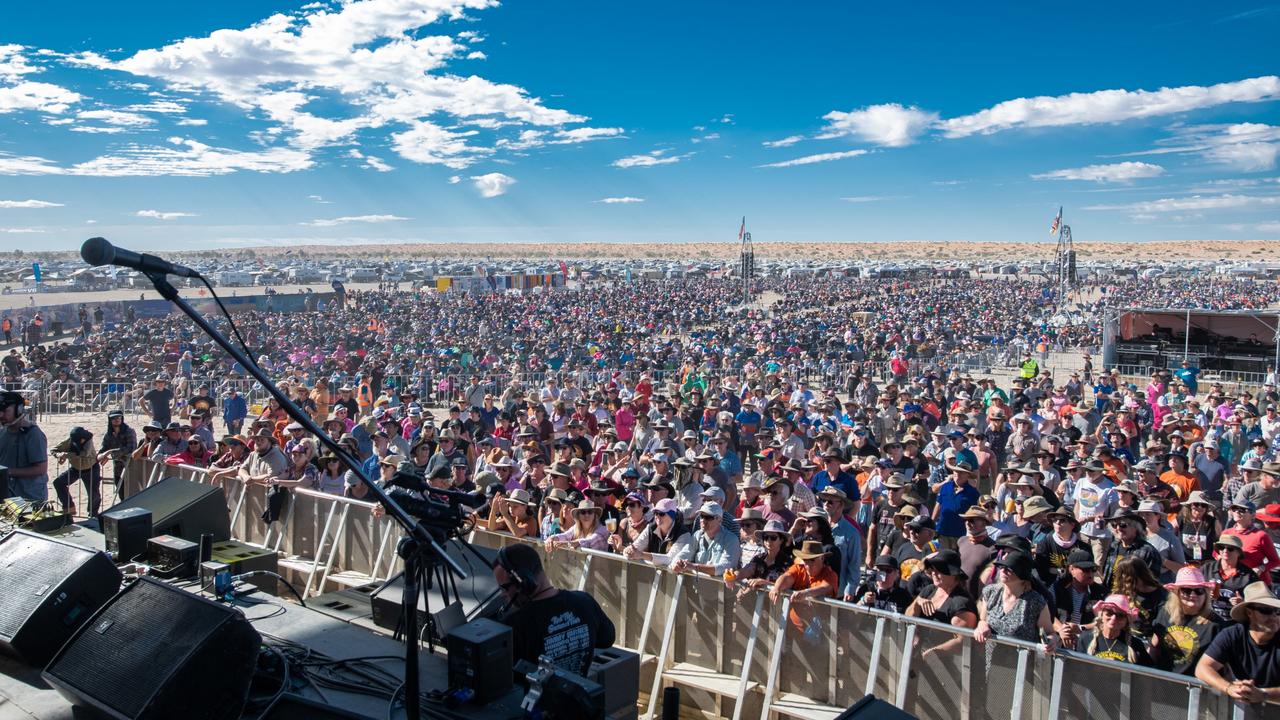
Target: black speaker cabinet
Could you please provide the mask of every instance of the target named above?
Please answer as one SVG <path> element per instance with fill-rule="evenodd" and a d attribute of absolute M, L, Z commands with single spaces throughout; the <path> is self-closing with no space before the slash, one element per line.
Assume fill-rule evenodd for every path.
<path fill-rule="evenodd" d="M 44 679 L 74 704 L 88 707 L 117 720 L 235 720 L 241 716 L 255 668 L 262 637 L 239 612 L 170 585 L 145 577 L 120 592 L 71 638 L 43 672 Z"/>
<path fill-rule="evenodd" d="M 225 495 L 221 487 L 189 481 L 181 478 L 171 477 L 162 480 L 110 508 L 107 512 L 111 513 L 128 508 L 144 508 L 151 511 L 152 519 L 151 536 L 170 535 L 198 543 L 202 534 L 211 533 L 214 541 L 230 540 L 230 520 Z"/>
<path fill-rule="evenodd" d="M 0 649 L 33 666 L 43 667 L 82 624 L 120 589 L 122 576 L 107 555 L 52 538 L 18 529 L 0 539 L 0 632 Z"/>

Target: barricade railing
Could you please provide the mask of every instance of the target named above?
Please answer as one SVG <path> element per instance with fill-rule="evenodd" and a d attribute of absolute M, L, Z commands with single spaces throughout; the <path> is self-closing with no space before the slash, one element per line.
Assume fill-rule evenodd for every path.
<path fill-rule="evenodd" d="M 1063 651 L 1048 656 L 1038 644 L 997 637 L 978 645 L 969 630 L 833 600 L 793 603 L 788 596 L 775 606 L 764 592 L 727 586 L 720 577 L 674 572 L 603 551 L 559 549 L 548 555 L 542 543 L 476 529 L 469 537 L 474 544 L 494 548 L 525 541 L 537 549 L 553 585 L 590 591 L 616 626 L 618 645 L 639 652 L 650 717 L 665 684 L 681 685 L 691 703 L 725 718 L 762 717 L 832 718 L 869 691 L 926 720 L 1020 718 L 1040 720 L 1081 717 L 1227 720 L 1238 716 L 1229 698 L 1209 690 L 1194 678 Z M 204 468 L 144 461 L 129 464 L 121 497 L 168 476 L 223 486 L 235 539 L 282 552 L 282 573 L 292 569 L 308 596 L 326 592 L 334 585 L 385 579 L 396 571 L 395 543 L 400 533 L 389 517 L 375 517 L 372 503 L 304 489 L 293 490 L 278 518 L 269 524 L 261 516 L 267 505 L 267 488 L 230 478 L 215 481 Z"/>

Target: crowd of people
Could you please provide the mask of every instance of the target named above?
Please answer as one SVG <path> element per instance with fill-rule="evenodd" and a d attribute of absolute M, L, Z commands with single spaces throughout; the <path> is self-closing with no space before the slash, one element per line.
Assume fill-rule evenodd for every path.
<path fill-rule="evenodd" d="M 1106 373 L 1058 379 L 1031 366 L 1009 385 L 951 370 L 912 375 L 898 365 L 887 378 L 852 369 L 845 384 L 809 385 L 795 360 L 837 356 L 857 360 L 960 352 L 990 342 L 1088 343 L 1097 328 L 1050 327 L 1026 314 L 1045 297 L 1036 283 L 994 281 L 778 283 L 781 298 L 770 313 L 734 312 L 714 280 L 490 298 L 357 294 L 309 314 L 239 316 L 246 342 L 296 403 L 363 465 L 361 474 L 345 467 L 273 401 L 252 408 L 234 391 L 190 379 L 241 374 L 177 319 L 153 319 L 90 335 L 64 366 L 68 376 L 146 378 L 140 397 L 151 419 L 135 432 L 118 409 L 109 413 L 100 435 L 82 427 L 50 452 L 70 465 L 53 483 L 64 508 L 71 511 L 68 484 L 85 481 L 96 514 L 99 479 L 107 467 L 118 478 L 129 457 L 201 467 L 269 488 L 264 522 L 274 522 L 295 487 L 366 499 L 366 478 L 426 498 L 447 489 L 484 495 L 472 519 L 481 528 L 541 542 L 550 553 L 575 547 L 611 552 L 672 570 L 711 575 L 740 590 L 792 595 L 791 623 L 797 633 L 814 633 L 811 599 L 832 598 L 974 630 L 977 642 L 1003 636 L 1195 676 L 1245 704 L 1272 700 L 1280 683 L 1274 572 L 1280 571 L 1280 395 L 1271 384 L 1255 397 L 1199 381 L 1196 367 L 1154 372 L 1143 388 Z M 495 370 L 514 367 L 547 371 L 545 383 L 495 382 Z M 12 434 L 0 430 L 0 463 L 9 465 Z M 950 640 L 924 649 L 925 656 L 956 651 Z M 18 372 L 47 367 L 27 353 Z M 870 324 L 847 319 L 864 310 L 875 313 Z M 1117 291 L 1137 299 L 1144 290 L 1126 286 Z"/>

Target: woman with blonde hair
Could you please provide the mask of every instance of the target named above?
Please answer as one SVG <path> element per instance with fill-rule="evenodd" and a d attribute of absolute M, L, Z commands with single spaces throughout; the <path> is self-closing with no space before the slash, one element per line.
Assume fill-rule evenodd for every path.
<path fill-rule="evenodd" d="M 1210 594 L 1215 586 L 1213 582 L 1206 581 L 1199 569 L 1186 567 L 1178 571 L 1175 581 L 1164 586 L 1171 594 L 1155 619 L 1151 645 L 1159 668 L 1178 674 L 1193 675 L 1200 657 L 1216 635 L 1222 624 L 1214 614 Z"/>
<path fill-rule="evenodd" d="M 1077 651 L 1098 658 L 1151 667 L 1153 663 L 1145 644 L 1132 633 L 1131 625 L 1138 615 L 1138 610 L 1132 607 L 1126 595 L 1114 593 L 1094 604 L 1093 609 L 1096 619 L 1094 629 L 1082 631 L 1075 647 Z"/>
<path fill-rule="evenodd" d="M 550 536 L 546 541 L 546 551 L 550 552 L 559 547 L 585 548 L 604 551 L 608 549 L 608 532 L 600 520 L 604 509 L 590 500 L 582 500 L 572 512 L 574 524 L 566 531 Z"/>

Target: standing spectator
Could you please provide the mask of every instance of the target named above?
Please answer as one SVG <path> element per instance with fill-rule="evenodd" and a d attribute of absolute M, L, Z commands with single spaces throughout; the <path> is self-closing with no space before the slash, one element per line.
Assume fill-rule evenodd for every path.
<path fill-rule="evenodd" d="M 1031 584 L 1034 563 L 1031 557 L 1021 552 L 1009 552 L 994 563 L 998 569 L 998 581 L 984 588 L 978 605 L 979 617 L 974 636 L 976 642 L 983 643 L 992 635 L 1039 643 L 1043 638 L 1049 651 L 1056 648 L 1057 638 L 1053 630 L 1052 618 L 1045 598 L 1033 590 Z"/>
<path fill-rule="evenodd" d="M 1259 717 L 1263 716 L 1262 704 L 1280 704 L 1280 641 L 1277 636 L 1280 625 L 1280 602 L 1261 581 L 1245 587 L 1243 601 L 1231 610 L 1231 619 L 1239 623 L 1222 630 L 1208 647 L 1196 666 L 1195 676 L 1216 690 L 1249 707 Z"/>
<path fill-rule="evenodd" d="M 1270 572 L 1280 567 L 1280 557 L 1270 536 L 1266 530 L 1256 519 L 1256 506 L 1248 500 L 1232 502 L 1229 508 L 1232 524 L 1222 532 L 1222 536 L 1234 536 L 1240 539 L 1243 552 L 1242 563 L 1256 572 L 1262 580 L 1268 581 Z"/>
<path fill-rule="evenodd" d="M 74 516 L 77 511 L 71 499 L 68 485 L 77 481 L 84 482 L 89 496 L 89 517 L 96 517 L 100 506 L 100 491 L 101 473 L 93 443 L 93 433 L 78 425 L 70 431 L 69 436 L 51 450 L 59 459 L 60 463 L 66 461 L 70 466 L 55 478 L 53 484 L 64 513 Z"/>
<path fill-rule="evenodd" d="M 816 598 L 830 598 L 836 594 L 838 581 L 835 573 L 826 561 L 827 553 L 821 542 L 808 539 L 795 554 L 796 562 L 774 584 L 769 594 L 772 601 L 778 603 L 782 592 L 793 591 L 792 604 L 789 618 L 792 625 L 796 630 L 803 632 L 808 628 L 811 617 L 809 612 L 802 612 L 801 604 L 809 604 Z"/>
<path fill-rule="evenodd" d="M 956 549 L 958 540 L 966 533 L 962 514 L 977 503 L 980 494 L 971 482 L 976 478 L 976 468 L 963 461 L 947 465 L 951 477 L 937 487 L 937 496 L 932 515 L 937 527 L 937 535 L 940 546 L 950 549 Z"/>
<path fill-rule="evenodd" d="M 1149 667 L 1154 664 L 1145 643 L 1131 632 L 1131 624 L 1138 614 L 1136 609 L 1131 607 L 1127 596 L 1119 594 L 1112 594 L 1094 604 L 1093 611 L 1096 618 L 1095 629 L 1081 631 L 1075 650 L 1099 658 Z"/>
<path fill-rule="evenodd" d="M 1153 645 L 1158 666 L 1165 670 L 1179 674 L 1194 675 L 1197 663 L 1220 629 L 1220 623 L 1214 614 L 1210 597 L 1214 584 L 1206 581 L 1198 569 L 1187 567 L 1179 571 L 1175 581 L 1164 586 L 1170 593 L 1165 605 L 1159 612 L 1154 623 Z"/>
<path fill-rule="evenodd" d="M 227 394 L 222 403 L 222 417 L 228 434 L 236 435 L 240 433 L 244 421 L 248 414 L 248 407 L 244 398 L 240 396 L 234 384 L 227 387 Z"/>
<path fill-rule="evenodd" d="M 149 405 L 152 421 L 163 427 L 167 426 L 172 418 L 172 404 L 175 397 L 173 392 L 168 386 L 168 378 L 162 375 L 155 378 L 152 388 L 141 397 Z"/>

